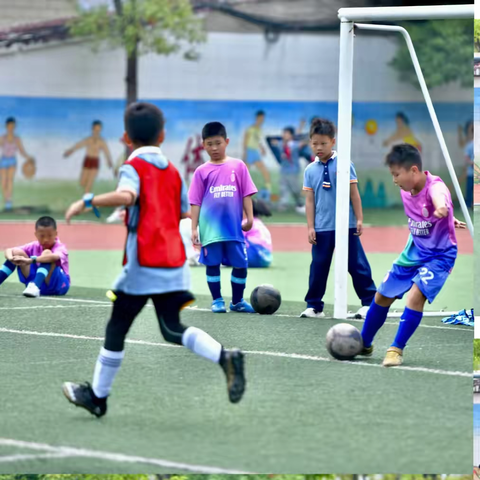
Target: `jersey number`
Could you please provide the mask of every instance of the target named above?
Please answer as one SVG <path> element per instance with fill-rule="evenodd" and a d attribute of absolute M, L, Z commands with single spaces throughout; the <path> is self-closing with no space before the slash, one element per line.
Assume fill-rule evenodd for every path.
<path fill-rule="evenodd" d="M 432 280 L 434 277 L 434 273 L 430 271 L 425 267 L 422 267 L 419 271 L 420 276 L 421 280 L 424 284 L 428 284 L 428 281 Z"/>

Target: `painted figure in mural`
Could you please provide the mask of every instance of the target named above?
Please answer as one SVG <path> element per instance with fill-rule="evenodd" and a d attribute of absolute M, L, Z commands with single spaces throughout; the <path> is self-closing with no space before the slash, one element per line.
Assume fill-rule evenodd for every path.
<path fill-rule="evenodd" d="M 78 149 L 85 148 L 86 150 L 86 154 L 82 168 L 80 184 L 86 193 L 90 193 L 94 182 L 97 176 L 100 164 L 100 151 L 105 154 L 109 168 L 113 170 L 113 164 L 111 155 L 107 145 L 103 138 L 101 136 L 102 124 L 99 120 L 95 120 L 92 124 L 92 135 L 82 140 L 69 149 L 64 154 L 65 159 Z"/>
<path fill-rule="evenodd" d="M 408 144 L 413 146 L 417 148 L 421 153 L 422 147 L 420 142 L 414 134 L 410 126 L 410 121 L 408 117 L 402 112 L 398 112 L 395 117 L 396 121 L 396 131 L 387 139 L 383 143 L 383 147 L 392 146 L 398 144 Z"/>
<path fill-rule="evenodd" d="M 269 140 L 269 144 L 275 156 L 280 164 L 280 194 L 278 207 L 279 211 L 285 211 L 289 204 L 291 195 L 293 197 L 297 213 L 305 213 L 304 199 L 301 193 L 302 190 L 299 177 L 300 171 L 300 151 L 304 143 L 295 139 L 295 129 L 292 127 L 284 127 L 281 140 Z"/>
<path fill-rule="evenodd" d="M 182 158 L 182 162 L 185 166 L 185 173 L 184 178 L 188 185 L 191 177 L 190 176 L 194 173 L 198 166 L 202 165 L 204 163 L 204 159 L 202 153 L 204 150 L 203 142 L 200 134 L 192 135 L 192 136 L 188 138 L 184 154 Z"/>
<path fill-rule="evenodd" d="M 307 307 L 300 317 L 319 318 L 325 316 L 323 298 L 326 291 L 327 282 L 335 246 L 336 185 L 337 169 L 337 153 L 333 149 L 335 142 L 335 127 L 333 123 L 324 119 L 316 119 L 312 124 L 310 131 L 310 145 L 316 156 L 316 160 L 305 168 L 303 189 L 306 193 L 306 211 L 308 231 L 308 241 L 312 246 L 312 260 L 310 268 L 309 287 L 305 300 Z M 364 317 L 376 293 L 376 289 L 370 266 L 359 238 L 363 231 L 363 213 L 356 172 L 353 163 L 350 163 L 350 187 L 348 271 L 352 278 L 355 291 L 363 307 L 356 313 Z"/>
<path fill-rule="evenodd" d="M 271 188 L 271 183 L 270 174 L 262 158 L 266 153 L 264 146 L 262 144 L 262 128 L 265 118 L 265 112 L 260 110 L 256 112 L 256 118 L 255 123 L 246 130 L 244 137 L 244 151 L 243 158 L 249 168 L 253 165 L 259 170 L 263 177 L 265 189 L 259 192 L 264 199 L 268 201 L 270 200 Z"/>
<path fill-rule="evenodd" d="M 32 162 L 34 161 L 33 157 L 27 154 L 19 137 L 15 135 L 16 120 L 12 117 L 6 118 L 6 134 L 0 137 L 0 147 L 1 151 L 0 160 L 0 183 L 5 204 L 4 205 L 5 210 L 12 210 L 12 204 L 13 186 L 17 163 L 16 154 L 19 153 L 27 160 Z"/>
<path fill-rule="evenodd" d="M 466 179 L 465 202 L 469 208 L 473 207 L 474 170 L 475 163 L 474 148 L 474 125 L 472 119 L 466 122 L 465 127 L 459 126 L 458 133 L 458 141 L 459 147 L 463 150 L 465 163 L 464 164 L 464 170 L 459 180 L 461 182 Z"/>

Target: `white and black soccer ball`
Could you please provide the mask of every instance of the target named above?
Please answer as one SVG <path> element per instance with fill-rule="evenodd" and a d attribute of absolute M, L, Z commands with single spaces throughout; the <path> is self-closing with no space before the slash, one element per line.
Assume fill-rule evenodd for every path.
<path fill-rule="evenodd" d="M 335 358 L 339 360 L 351 360 L 363 350 L 363 340 L 360 331 L 352 325 L 345 323 L 339 323 L 328 330 L 326 337 L 326 346 L 329 353 Z"/>

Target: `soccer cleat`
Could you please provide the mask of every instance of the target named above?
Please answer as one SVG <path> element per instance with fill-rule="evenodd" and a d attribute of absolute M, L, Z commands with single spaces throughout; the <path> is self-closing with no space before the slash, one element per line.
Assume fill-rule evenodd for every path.
<path fill-rule="evenodd" d="M 226 313 L 226 309 L 224 300 L 222 299 L 224 298 L 218 298 L 212 302 L 211 311 L 214 313 Z"/>
<path fill-rule="evenodd" d="M 306 207 L 304 206 L 299 206 L 295 207 L 296 214 L 297 213 L 301 215 L 305 215 L 306 213 Z"/>
<path fill-rule="evenodd" d="M 365 319 L 370 307 L 368 306 L 362 306 L 356 313 L 355 318 L 360 318 Z"/>
<path fill-rule="evenodd" d="M 31 282 L 27 285 L 27 286 L 25 290 L 23 291 L 23 295 L 26 297 L 32 298 L 36 298 L 40 296 L 40 290 L 35 283 Z"/>
<path fill-rule="evenodd" d="M 244 355 L 239 349 L 225 350 L 225 356 L 221 366 L 224 371 L 226 376 L 229 399 L 231 403 L 238 403 L 241 399 L 245 391 L 246 381 L 244 374 Z"/>
<path fill-rule="evenodd" d="M 304 310 L 300 316 L 300 318 L 320 318 L 325 317 L 325 316 L 324 312 L 321 312 L 313 308 L 306 308 L 308 309 Z"/>
<path fill-rule="evenodd" d="M 87 382 L 83 384 L 78 384 L 70 382 L 65 382 L 62 387 L 63 393 L 69 402 L 85 409 L 98 418 L 106 414 L 107 410 L 107 404 L 106 399 L 100 399 L 96 398 L 90 384 Z"/>
<path fill-rule="evenodd" d="M 403 361 L 403 350 L 396 347 L 390 347 L 387 351 L 386 355 L 383 361 L 383 366 L 387 367 L 398 366 L 402 365 Z"/>
<path fill-rule="evenodd" d="M 252 306 L 246 300 L 243 299 L 235 305 L 231 302 L 230 301 L 229 310 L 232 311 L 240 313 L 256 313 Z"/>
<path fill-rule="evenodd" d="M 361 351 L 361 352 L 357 355 L 367 357 L 371 357 L 373 353 L 374 349 L 373 343 L 370 347 L 363 347 Z"/>

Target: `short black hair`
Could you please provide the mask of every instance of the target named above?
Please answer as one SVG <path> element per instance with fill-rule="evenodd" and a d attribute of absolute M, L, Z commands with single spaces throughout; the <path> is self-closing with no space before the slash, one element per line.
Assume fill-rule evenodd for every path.
<path fill-rule="evenodd" d="M 99 120 L 94 120 L 92 123 L 92 127 L 94 127 L 98 125 L 101 126 L 103 126 L 102 122 Z"/>
<path fill-rule="evenodd" d="M 35 225 L 35 229 L 37 229 L 40 227 L 51 227 L 55 229 L 56 231 L 57 227 L 56 220 L 49 216 L 42 216 L 37 220 Z"/>
<path fill-rule="evenodd" d="M 202 140 L 205 140 L 212 137 L 219 136 L 223 137 L 225 140 L 227 137 L 227 135 L 225 127 L 222 123 L 218 122 L 210 122 L 205 125 L 202 130 Z"/>
<path fill-rule="evenodd" d="M 335 125 L 331 121 L 324 119 L 320 118 L 316 118 L 311 122 L 310 135 L 310 139 L 315 135 L 323 135 L 327 136 L 334 140 L 336 132 Z"/>
<path fill-rule="evenodd" d="M 12 115 L 11 117 L 7 117 L 6 121 L 5 122 L 6 125 L 10 123 L 12 123 L 16 124 L 16 120 Z"/>
<path fill-rule="evenodd" d="M 392 149 L 386 158 L 385 164 L 390 167 L 395 166 L 402 167 L 409 170 L 412 166 L 417 166 L 420 171 L 422 171 L 422 162 L 421 155 L 418 149 L 412 145 L 408 144 L 402 144 L 391 147 Z"/>
<path fill-rule="evenodd" d="M 165 121 L 162 111 L 156 106 L 150 103 L 142 102 L 137 102 L 129 105 L 125 112 L 124 119 L 125 129 L 132 143 L 138 144 L 144 146 L 157 146 L 159 136 L 163 130 Z"/>
<path fill-rule="evenodd" d="M 402 112 L 397 112 L 396 114 L 396 118 L 400 118 L 406 125 L 409 125 L 410 123 L 410 121 L 408 117 Z"/>
<path fill-rule="evenodd" d="M 265 116 L 265 111 L 262 110 L 258 110 L 255 115 L 257 117 L 261 116 Z"/>
<path fill-rule="evenodd" d="M 293 136 L 295 135 L 295 131 L 294 127 L 288 126 L 283 129 L 284 132 L 288 132 Z"/>

